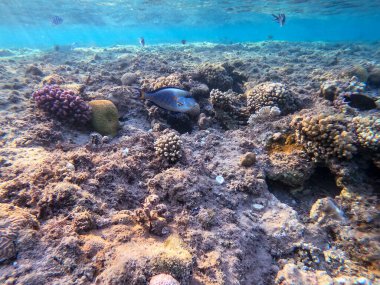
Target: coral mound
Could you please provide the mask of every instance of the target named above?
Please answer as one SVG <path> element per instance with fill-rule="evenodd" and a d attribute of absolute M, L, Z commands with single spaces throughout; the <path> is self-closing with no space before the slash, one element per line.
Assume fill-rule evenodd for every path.
<path fill-rule="evenodd" d="M 169 132 L 161 136 L 156 140 L 155 145 L 156 154 L 166 159 L 170 162 L 174 162 L 178 160 L 182 156 L 181 152 L 182 142 L 180 138 L 176 133 L 172 132 Z"/>
<path fill-rule="evenodd" d="M 277 107 L 281 110 L 281 113 L 285 114 L 289 113 L 293 111 L 297 108 L 296 101 L 294 94 L 283 84 L 279 83 L 266 82 L 257 85 L 251 89 L 248 89 L 245 94 L 247 97 L 247 104 L 251 112 L 258 112 L 261 108 L 266 106 Z"/>
<path fill-rule="evenodd" d="M 355 127 L 355 131 L 358 138 L 359 144 L 360 142 L 361 147 L 374 151 L 380 151 L 380 118 L 370 116 L 368 117 L 357 117 L 353 118 L 353 122 Z"/>
<path fill-rule="evenodd" d="M 233 84 L 233 79 L 228 73 L 226 69 L 220 64 L 215 64 L 207 63 L 200 66 L 194 76 L 194 78 L 208 85 L 210 89 L 218 89 L 222 91 L 226 91 L 232 88 Z"/>
<path fill-rule="evenodd" d="M 92 125 L 96 131 L 103 135 L 107 135 L 116 136 L 119 125 L 118 117 L 119 119 L 118 111 L 115 105 L 111 101 L 107 100 L 94 100 L 89 102 L 92 109 L 92 116 L 91 121 Z"/>
<path fill-rule="evenodd" d="M 297 141 L 304 146 L 305 150 L 316 160 L 325 160 L 333 158 L 347 159 L 351 159 L 356 151 L 356 147 L 354 145 L 354 138 L 353 134 L 349 132 L 348 125 L 348 119 L 343 116 L 322 114 L 321 115 L 311 116 L 296 116 L 292 121 L 291 125 L 295 128 Z"/>
<path fill-rule="evenodd" d="M 160 274 L 153 277 L 152 278 L 149 283 L 149 285 L 179 285 L 181 284 L 170 275 L 166 274 Z"/>
<path fill-rule="evenodd" d="M 36 103 L 38 107 L 44 110 L 48 114 L 56 116 L 58 119 L 67 121 L 71 123 L 76 123 L 85 124 L 90 120 L 91 112 L 90 106 L 82 99 L 78 96 L 76 96 L 74 92 L 70 90 L 65 90 L 56 85 L 46 85 L 41 89 L 34 92 L 32 96 Z"/>

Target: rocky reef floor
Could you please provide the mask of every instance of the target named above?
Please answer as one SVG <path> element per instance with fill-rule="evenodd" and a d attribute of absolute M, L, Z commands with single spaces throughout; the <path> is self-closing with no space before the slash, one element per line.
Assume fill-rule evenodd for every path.
<path fill-rule="evenodd" d="M 121 46 L 102 48 L 56 48 L 52 50 L 0 50 L 0 284 L 71 284 L 256 284 L 380 284 L 380 209 L 379 204 L 380 174 L 380 96 L 380 43 L 299 43 L 268 41 L 267 42 L 227 45 L 206 43 L 139 47 Z M 92 124 L 80 125 L 56 117 L 54 112 L 39 110 L 31 94 L 46 84 L 58 84 L 60 88 L 72 90 L 86 102 L 93 100 L 110 100 L 117 108 L 119 122 L 116 136 L 95 133 Z M 166 86 L 177 86 L 190 91 L 200 105 L 200 115 L 173 114 L 139 98 L 136 89 L 152 90 Z"/>

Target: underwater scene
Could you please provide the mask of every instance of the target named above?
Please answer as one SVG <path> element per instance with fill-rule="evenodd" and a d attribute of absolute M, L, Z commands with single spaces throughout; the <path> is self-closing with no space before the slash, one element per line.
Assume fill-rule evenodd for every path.
<path fill-rule="evenodd" d="M 0 0 L 0 285 L 357 285 L 380 285 L 380 0 L 75 0 Z"/>

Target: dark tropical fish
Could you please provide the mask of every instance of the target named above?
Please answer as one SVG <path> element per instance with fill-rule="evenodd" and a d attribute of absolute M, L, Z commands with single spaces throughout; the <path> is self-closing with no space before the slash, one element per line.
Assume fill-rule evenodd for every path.
<path fill-rule="evenodd" d="M 282 13 L 277 15 L 273 14 L 271 15 L 274 17 L 274 21 L 275 21 L 280 24 L 281 27 L 283 27 L 285 23 L 286 19 L 286 18 L 285 14 Z"/>
<path fill-rule="evenodd" d="M 187 42 L 186 40 L 181 40 L 181 42 L 184 46 Z"/>
<path fill-rule="evenodd" d="M 268 35 L 267 38 L 268 40 L 272 40 L 274 38 L 273 35 Z"/>
<path fill-rule="evenodd" d="M 64 19 L 58 16 L 53 16 L 51 20 L 51 23 L 54 25 L 58 25 L 62 24 L 63 20 Z"/>
<path fill-rule="evenodd" d="M 140 45 L 143 47 L 145 46 L 145 39 L 142 37 L 140 37 L 139 40 Z"/>
<path fill-rule="evenodd" d="M 151 92 L 146 92 L 141 91 L 141 98 L 146 99 L 158 106 L 169 111 L 185 113 L 192 115 L 198 115 L 200 111 L 200 108 L 198 104 L 188 91 L 179 88 L 173 87 L 163 87 Z"/>

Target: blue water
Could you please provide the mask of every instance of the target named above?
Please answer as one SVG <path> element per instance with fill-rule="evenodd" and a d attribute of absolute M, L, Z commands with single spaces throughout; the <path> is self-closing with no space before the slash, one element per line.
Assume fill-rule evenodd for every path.
<path fill-rule="evenodd" d="M 85 0 L 57 0 L 53 1 L 43 0 L 0 0 L 0 48 L 20 48 L 24 47 L 49 48 L 55 45 L 68 45 L 74 43 L 81 46 L 104 46 L 120 44 L 138 44 L 138 38 L 144 36 L 147 45 L 161 43 L 178 43 L 183 39 L 192 42 L 204 41 L 225 43 L 238 42 L 247 42 L 267 40 L 268 36 L 272 36 L 274 40 L 301 41 L 380 41 L 380 1 L 332 0 L 245 1 L 211 0 L 206 1 L 184 0 L 171 1 L 167 0 L 111 0 L 107 1 Z M 271 13 L 286 13 L 287 21 L 284 27 L 280 27 L 272 18 Z M 54 15 L 63 18 L 63 23 L 59 25 L 52 25 L 51 20 Z"/>

